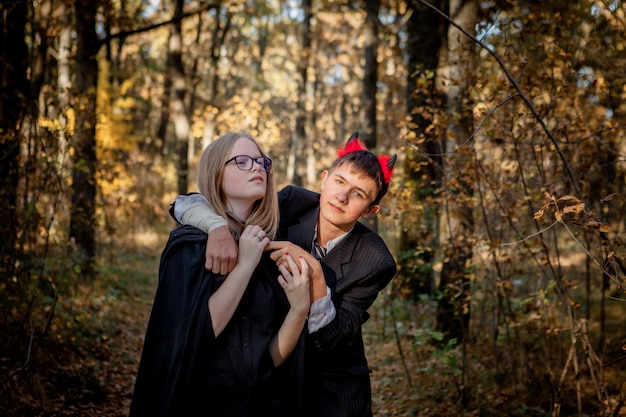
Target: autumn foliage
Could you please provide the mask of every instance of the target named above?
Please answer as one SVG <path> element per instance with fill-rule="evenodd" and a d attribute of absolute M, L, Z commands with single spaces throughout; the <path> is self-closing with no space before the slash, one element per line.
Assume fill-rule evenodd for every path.
<path fill-rule="evenodd" d="M 178 193 L 196 190 L 195 168 L 200 151 L 214 138 L 229 130 L 246 130 L 257 136 L 272 156 L 280 186 L 293 182 L 316 190 L 320 175 L 352 132 L 376 126 L 375 134 L 364 134 L 371 149 L 400 156 L 376 226 L 398 260 L 399 274 L 377 300 L 365 329 L 376 416 L 626 416 L 626 264 L 624 242 L 626 203 L 626 9 L 622 1 L 399 1 L 301 2 L 111 1 L 85 2 L 95 7 L 95 25 L 85 28 L 82 13 L 92 13 L 68 1 L 55 2 L 20 0 L 0 4 L 0 181 L 4 207 L 0 208 L 0 415 L 126 416 L 156 280 L 160 251 L 172 226 L 168 206 Z M 91 88 L 85 73 L 90 57 L 97 63 Z M 96 196 L 74 198 L 93 184 Z M 368 19 L 373 10 L 379 14 L 374 32 Z M 82 156 L 93 145 L 95 161 Z M 374 103 L 374 124 L 365 108 Z M 373 82 L 367 64 L 377 63 Z M 91 118 L 84 98 L 96 108 Z"/>

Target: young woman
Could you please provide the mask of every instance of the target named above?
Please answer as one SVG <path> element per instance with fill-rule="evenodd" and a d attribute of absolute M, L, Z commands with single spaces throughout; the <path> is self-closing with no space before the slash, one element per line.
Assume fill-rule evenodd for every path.
<path fill-rule="evenodd" d="M 299 395 L 289 390 L 302 386 L 298 374 L 302 353 L 292 354 L 299 344 L 309 308 L 309 267 L 303 259 L 295 260 L 289 255 L 285 264 L 277 266 L 263 250 L 276 233 L 278 226 L 278 205 L 271 168 L 272 161 L 253 137 L 244 133 L 228 133 L 204 149 L 199 166 L 199 189 L 220 215 L 227 219 L 239 247 L 239 257 L 235 268 L 225 277 L 204 269 L 206 234 L 192 226 L 183 226 L 172 231 L 161 258 L 158 286 L 146 335 L 130 412 L 130 416 L 293 416 L 298 414 L 294 404 Z"/>

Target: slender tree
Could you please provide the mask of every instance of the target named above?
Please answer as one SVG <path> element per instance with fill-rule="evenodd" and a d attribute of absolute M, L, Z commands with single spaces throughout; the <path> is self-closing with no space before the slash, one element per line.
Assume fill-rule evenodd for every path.
<path fill-rule="evenodd" d="M 442 295 L 438 303 L 437 326 L 451 338 L 462 340 L 468 332 L 470 313 L 470 283 L 467 271 L 472 258 L 474 229 L 473 206 L 473 189 L 475 180 L 472 147 L 465 145 L 471 134 L 473 122 L 468 90 L 473 76 L 475 50 L 472 39 L 468 38 L 455 27 L 449 24 L 446 40 L 446 49 L 442 51 L 440 68 L 437 75 L 439 90 L 445 95 L 447 119 L 445 145 L 446 153 L 442 186 L 443 204 L 441 229 L 442 267 L 439 290 Z M 472 34 L 476 22 L 478 6 L 474 0 L 453 0 L 449 2 L 450 12 L 456 23 Z"/>
<path fill-rule="evenodd" d="M 365 63 L 363 81 L 362 104 L 360 134 L 360 138 L 368 147 L 374 149 L 377 145 L 377 111 L 376 107 L 377 103 L 376 94 L 377 94 L 378 72 L 377 64 L 378 56 L 379 30 L 379 20 L 380 0 L 365 1 L 366 16 L 364 24 L 365 50 Z"/>
<path fill-rule="evenodd" d="M 380 4 L 380 0 L 367 0 L 365 4 L 366 16 L 364 24 L 365 44 L 365 60 L 362 95 L 362 108 L 360 116 L 361 121 L 360 132 L 360 137 L 369 149 L 375 149 L 377 145 L 377 114 L 378 68 L 379 18 Z M 377 230 L 377 216 L 372 216 L 364 219 L 363 223 L 373 230 Z"/>
<path fill-rule="evenodd" d="M 432 267 L 434 262 L 435 249 L 438 245 L 439 215 L 439 205 L 436 198 L 436 192 L 440 189 L 442 180 L 442 149 L 440 140 L 431 128 L 434 110 L 442 101 L 435 88 L 435 79 L 440 49 L 446 25 L 432 10 L 418 2 L 413 2 L 406 24 L 407 38 L 406 54 L 407 58 L 407 113 L 410 120 L 410 128 L 413 145 L 408 148 L 405 163 L 406 186 L 410 201 L 409 206 L 422 207 L 420 213 L 416 210 L 403 213 L 402 227 L 399 244 L 399 255 L 400 273 L 415 297 L 422 292 L 428 294 L 433 290 L 434 275 Z M 435 7 L 440 8 L 444 2 L 438 1 L 430 1 Z"/>
<path fill-rule="evenodd" d="M 0 216 L 3 220 L 0 226 L 0 276 L 4 279 L 12 276 L 18 226 L 18 220 L 16 214 L 20 158 L 20 124 L 27 107 L 27 92 L 29 91 L 27 79 L 28 59 L 25 38 L 25 30 L 27 22 L 27 1 L 18 2 L 3 2 L 0 6 L 0 202 Z"/>
<path fill-rule="evenodd" d="M 292 183 L 298 185 L 302 185 L 302 178 L 299 172 L 298 167 L 301 158 L 301 154 L 306 138 L 306 106 L 308 79 L 309 64 L 311 51 L 311 32 L 312 4 L 312 0 L 303 0 L 302 4 L 303 14 L 303 20 L 301 24 L 301 49 L 300 58 L 298 61 L 298 87 L 295 131 L 291 146 L 288 163 L 287 180 Z"/>
<path fill-rule="evenodd" d="M 209 69 L 211 79 L 209 83 L 208 103 L 215 108 L 219 108 L 219 104 L 220 96 L 218 87 L 220 84 L 220 78 L 218 61 L 220 57 L 220 48 L 224 45 L 225 39 L 230 29 L 232 14 L 228 9 L 220 5 L 216 7 L 215 16 L 215 22 L 209 42 Z M 215 134 L 215 122 L 216 116 L 212 111 L 205 122 L 205 126 L 202 139 L 202 150 L 210 144 Z"/>
<path fill-rule="evenodd" d="M 168 49 L 168 64 L 172 79 L 173 91 L 173 95 L 171 104 L 172 108 L 172 116 L 178 152 L 178 191 L 181 195 L 188 192 L 188 173 L 189 169 L 188 152 L 190 129 L 190 124 L 188 110 L 186 106 L 185 97 L 187 93 L 187 82 L 182 57 L 183 34 L 182 33 L 182 20 L 184 4 L 184 0 L 176 0 L 175 4 L 174 19 L 170 27 L 170 35 Z"/>
<path fill-rule="evenodd" d="M 158 125 L 156 133 L 156 143 L 150 143 L 147 145 L 152 145 L 146 147 L 148 151 L 152 148 L 157 148 L 161 156 L 163 156 L 165 152 L 167 133 L 167 128 L 169 124 L 171 115 L 170 107 L 172 88 L 172 75 L 170 70 L 171 64 L 170 62 L 172 58 L 170 53 L 168 51 L 166 65 L 167 69 L 164 73 L 163 90 L 160 99 L 160 111 Z"/>
<path fill-rule="evenodd" d="M 72 166 L 72 191 L 70 213 L 70 237 L 75 243 L 78 264 L 82 266 L 85 277 L 91 277 L 95 272 L 96 238 L 95 205 L 96 187 L 96 145 L 95 141 L 96 119 L 96 96 L 98 73 L 97 53 L 100 45 L 96 30 L 96 14 L 99 2 L 95 1 L 81 2 L 75 2 L 77 47 L 76 54 L 76 70 L 75 111 L 76 117 L 75 130 L 72 140 L 73 153 Z"/>
<path fill-rule="evenodd" d="M 60 31 L 58 41 L 57 66 L 58 70 L 58 118 L 60 125 L 58 142 L 59 140 L 58 150 L 59 160 L 64 162 L 66 161 L 68 142 L 68 113 L 70 102 L 72 83 L 71 79 L 72 71 L 71 63 L 72 53 L 72 37 L 71 14 L 71 6 L 61 1 L 59 4 L 60 11 L 59 15 Z M 61 163 L 60 166 L 65 166 L 65 163 Z"/>

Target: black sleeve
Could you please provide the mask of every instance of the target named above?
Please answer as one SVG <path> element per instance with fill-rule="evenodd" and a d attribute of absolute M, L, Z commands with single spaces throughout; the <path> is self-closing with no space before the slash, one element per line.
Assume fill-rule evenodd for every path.
<path fill-rule="evenodd" d="M 368 310 L 374 302 L 381 291 L 386 287 L 397 272 L 397 267 L 394 259 L 382 239 L 376 234 L 368 232 L 362 235 L 359 245 L 355 249 L 355 257 L 352 262 L 340 264 L 343 275 L 340 282 L 331 287 L 333 301 L 336 311 L 336 317 L 327 325 L 310 335 L 315 345 L 320 351 L 330 351 L 347 346 L 353 346 L 361 337 L 361 327 L 369 318 Z M 322 261 L 325 276 L 328 277 L 327 267 Z M 363 230 L 364 226 L 355 225 L 355 229 Z"/>
<path fill-rule="evenodd" d="M 320 202 L 320 194 L 300 187 L 292 186 L 287 186 L 278 192 L 278 199 L 281 216 L 281 223 L 288 224 L 298 220 L 304 214 L 318 207 Z"/>
<path fill-rule="evenodd" d="M 361 336 L 362 325 L 369 319 L 368 310 L 376 299 L 381 290 L 387 285 L 396 273 L 396 264 L 391 262 L 384 262 L 368 274 L 361 277 L 357 284 L 340 294 L 333 294 L 333 301 L 336 311 L 336 316 L 330 323 L 310 335 L 314 345 L 320 351 L 331 351 L 353 345 Z"/>

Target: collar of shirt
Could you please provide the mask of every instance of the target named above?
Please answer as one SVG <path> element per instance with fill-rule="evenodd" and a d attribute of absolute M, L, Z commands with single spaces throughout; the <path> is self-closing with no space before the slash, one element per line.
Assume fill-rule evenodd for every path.
<path fill-rule="evenodd" d="M 325 249 L 327 254 L 330 251 L 340 243 L 347 235 L 353 229 L 349 229 L 351 230 L 338 237 L 334 239 L 328 241 Z M 313 238 L 313 243 L 317 243 L 318 233 L 318 228 L 317 223 L 316 225 Z"/>

